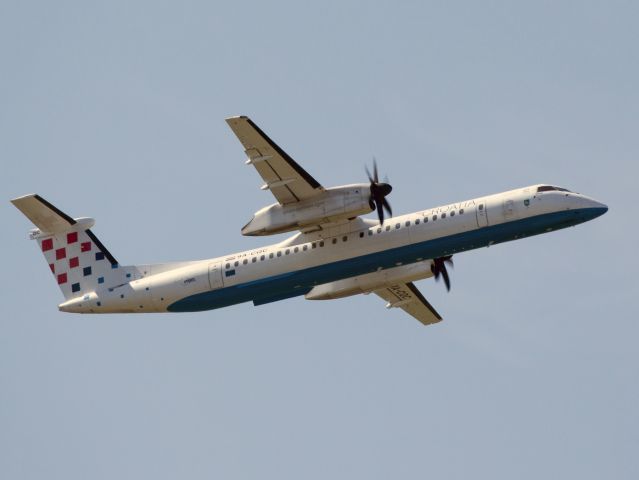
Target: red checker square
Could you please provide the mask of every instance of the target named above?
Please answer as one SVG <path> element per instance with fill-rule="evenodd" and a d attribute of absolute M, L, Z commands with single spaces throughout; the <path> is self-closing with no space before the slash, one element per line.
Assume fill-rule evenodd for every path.
<path fill-rule="evenodd" d="M 91 242 L 82 242 L 81 245 L 81 252 L 86 252 L 91 250 Z"/>
<path fill-rule="evenodd" d="M 79 266 L 79 261 L 78 257 L 73 257 L 69 259 L 69 264 L 70 268 L 74 268 Z"/>
<path fill-rule="evenodd" d="M 65 273 L 61 273 L 63 274 L 59 274 L 57 278 L 58 284 L 63 284 L 67 282 L 67 274 Z"/>
<path fill-rule="evenodd" d="M 49 264 L 50 270 L 51 268 L 52 273 L 55 273 L 55 265 L 52 263 L 53 264 Z"/>
<path fill-rule="evenodd" d="M 61 259 L 66 258 L 66 252 L 65 248 L 59 248 L 61 249 L 57 249 L 55 253 L 56 253 L 56 260 L 60 260 Z"/>
<path fill-rule="evenodd" d="M 67 234 L 67 243 L 69 244 L 76 243 L 78 240 L 78 233 L 76 232 L 72 232 Z"/>
<path fill-rule="evenodd" d="M 49 238 L 43 240 L 41 245 L 43 253 L 44 252 L 50 250 L 53 248 L 53 239 Z"/>

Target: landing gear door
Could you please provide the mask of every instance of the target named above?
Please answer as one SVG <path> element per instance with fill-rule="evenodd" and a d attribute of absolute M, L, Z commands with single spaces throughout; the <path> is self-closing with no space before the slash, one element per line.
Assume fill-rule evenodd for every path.
<path fill-rule="evenodd" d="M 221 288 L 223 287 L 223 280 L 222 273 L 221 262 L 214 262 L 209 264 L 209 269 L 208 273 L 210 286 L 211 290 Z"/>
<path fill-rule="evenodd" d="M 488 226 L 487 205 L 485 199 L 481 199 L 483 200 L 479 200 L 478 204 L 475 209 L 478 227 L 483 227 Z"/>

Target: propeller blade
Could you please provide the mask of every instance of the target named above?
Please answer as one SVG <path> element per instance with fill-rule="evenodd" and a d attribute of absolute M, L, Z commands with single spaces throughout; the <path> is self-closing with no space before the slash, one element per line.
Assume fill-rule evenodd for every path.
<path fill-rule="evenodd" d="M 374 175 L 374 181 L 375 183 L 379 183 L 378 173 L 377 164 L 375 157 L 373 157 Z"/>
<path fill-rule="evenodd" d="M 391 217 L 392 217 L 392 209 L 389 203 L 385 198 L 382 199 L 382 204 L 384 208 Z"/>
<path fill-rule="evenodd" d="M 445 264 L 442 264 L 442 269 L 441 271 L 444 281 L 447 291 L 450 291 L 450 279 Z"/>
<path fill-rule="evenodd" d="M 438 281 L 441 275 L 443 278 L 447 291 L 450 291 L 451 285 L 450 278 L 449 274 L 447 270 L 446 263 L 447 263 L 453 266 L 452 254 L 447 256 L 441 257 L 434 259 L 431 265 L 431 270 L 433 273 L 436 281 Z"/>
<path fill-rule="evenodd" d="M 376 158 L 373 156 L 373 172 L 372 176 L 367 166 L 365 164 L 365 170 L 370 183 L 370 191 L 369 204 L 372 210 L 377 210 L 378 217 L 381 225 L 384 221 L 384 211 L 388 212 L 388 214 L 392 216 L 392 210 L 390 204 L 385 199 L 386 196 L 390 194 L 392 190 L 392 186 L 387 183 L 379 183 L 379 175 Z"/>
<path fill-rule="evenodd" d="M 381 225 L 383 225 L 384 221 L 384 216 L 383 212 L 382 205 L 381 203 L 377 203 L 377 211 L 379 220 Z"/>
<path fill-rule="evenodd" d="M 365 169 L 367 176 L 369 180 L 369 182 L 374 183 L 373 179 L 367 166 L 365 164 Z"/>

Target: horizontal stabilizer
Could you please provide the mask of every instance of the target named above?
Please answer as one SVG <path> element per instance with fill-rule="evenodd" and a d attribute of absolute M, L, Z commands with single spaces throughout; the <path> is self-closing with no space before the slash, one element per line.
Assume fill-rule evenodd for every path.
<path fill-rule="evenodd" d="M 69 230 L 76 224 L 75 220 L 41 197 L 36 194 L 29 194 L 10 201 L 35 225 L 44 233 L 57 233 Z"/>

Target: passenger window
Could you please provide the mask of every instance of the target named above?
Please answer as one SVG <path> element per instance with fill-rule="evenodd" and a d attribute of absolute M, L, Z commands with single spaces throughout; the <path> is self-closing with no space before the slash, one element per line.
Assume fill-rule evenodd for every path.
<path fill-rule="evenodd" d="M 244 266 L 245 265 L 248 263 L 248 259 L 244 259 L 243 262 Z"/>
<path fill-rule="evenodd" d="M 442 219 L 446 218 L 446 213 L 442 213 L 441 217 Z"/>
<path fill-rule="evenodd" d="M 418 217 L 415 221 L 415 225 L 419 225 L 420 224 L 420 220 Z"/>
<path fill-rule="evenodd" d="M 260 260 L 260 261 L 264 261 L 265 259 L 265 255 L 261 255 Z"/>
<path fill-rule="evenodd" d="M 255 263 L 257 261 L 257 257 L 252 257 L 252 263 Z"/>
<path fill-rule="evenodd" d="M 390 225 L 387 225 L 386 229 L 384 230 L 389 231 L 390 231 L 390 227 L 391 229 Z"/>
<path fill-rule="evenodd" d="M 435 221 L 437 220 L 437 215 L 433 215 L 432 220 Z"/>
<path fill-rule="evenodd" d="M 228 269 L 230 268 L 230 263 L 226 263 L 225 268 Z"/>
<path fill-rule="evenodd" d="M 382 228 L 381 227 L 377 229 L 377 232 L 378 234 L 382 232 Z"/>
<path fill-rule="evenodd" d="M 395 229 L 399 229 L 401 225 L 402 224 L 398 223 L 395 225 Z"/>
<path fill-rule="evenodd" d="M 359 238 L 363 238 L 364 236 L 364 232 L 360 232 L 359 234 Z"/>
<path fill-rule="evenodd" d="M 234 263 L 234 267 L 235 265 L 236 267 L 239 266 L 239 261 L 235 261 Z"/>
<path fill-rule="evenodd" d="M 294 253 L 297 253 L 299 250 L 299 248 L 297 247 L 294 248 Z"/>
<path fill-rule="evenodd" d="M 409 227 L 410 225 L 410 221 L 406 221 L 405 224 L 406 227 Z"/>
<path fill-rule="evenodd" d="M 455 215 L 455 211 L 451 211 L 450 214 L 451 218 L 452 217 Z"/>
<path fill-rule="evenodd" d="M 464 209 L 462 207 L 459 211 L 459 213 L 460 215 L 464 213 Z"/>
<path fill-rule="evenodd" d="M 286 249 L 285 251 L 285 255 L 289 255 L 290 253 L 290 249 Z"/>
<path fill-rule="evenodd" d="M 324 247 L 324 241 L 320 241 L 319 244 L 320 247 Z"/>
<path fill-rule="evenodd" d="M 276 255 L 278 256 L 276 257 L 281 257 L 282 253 L 281 251 L 278 251 Z"/>
<path fill-rule="evenodd" d="M 333 244 L 336 244 L 337 242 L 337 238 L 333 238 L 332 241 Z"/>
<path fill-rule="evenodd" d="M 370 229 L 368 231 L 368 236 L 372 236 L 373 235 L 373 231 L 374 230 Z"/>
<path fill-rule="evenodd" d="M 308 247 L 306 244 L 304 245 L 303 246 L 303 251 L 307 251 Z"/>
<path fill-rule="evenodd" d="M 269 259 L 273 259 L 274 258 L 274 254 L 272 253 L 269 254 Z"/>
<path fill-rule="evenodd" d="M 346 242 L 348 238 L 347 236 L 343 236 L 342 239 L 343 242 Z"/>
<path fill-rule="evenodd" d="M 480 211 L 483 210 L 484 206 L 485 205 L 481 204 L 480 203 L 479 208 Z"/>

